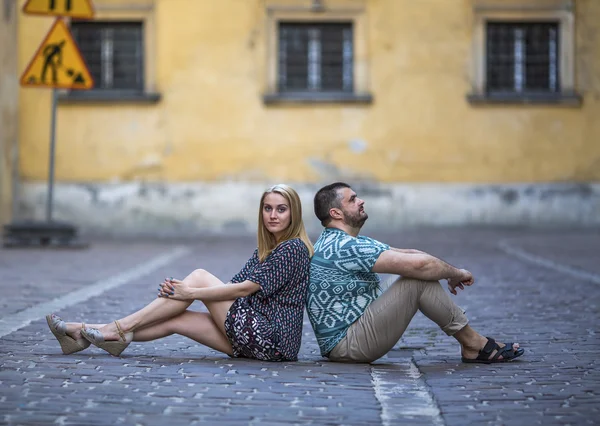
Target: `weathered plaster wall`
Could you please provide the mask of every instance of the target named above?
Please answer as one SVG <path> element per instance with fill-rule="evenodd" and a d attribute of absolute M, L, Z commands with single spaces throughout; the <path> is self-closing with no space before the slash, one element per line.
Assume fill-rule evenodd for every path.
<path fill-rule="evenodd" d="M 264 2 L 259 0 L 206 2 L 180 0 L 176 2 L 158 1 L 155 6 L 157 87 L 164 99 L 156 105 L 121 104 L 111 105 L 61 105 L 58 116 L 57 179 L 64 181 L 128 181 L 134 179 L 172 181 L 240 179 L 314 182 L 337 177 L 364 177 L 377 182 L 504 182 L 588 181 L 600 179 L 599 161 L 600 71 L 600 1 L 577 0 L 577 69 L 584 102 L 581 108 L 537 106 L 515 106 L 473 107 L 464 100 L 470 89 L 471 1 L 425 0 L 386 0 L 364 3 L 369 19 L 370 80 L 375 102 L 369 106 L 316 105 L 298 106 L 265 106 L 262 101 L 265 66 Z M 21 90 L 22 173 L 26 179 L 45 180 L 50 99 L 48 90 L 28 89 Z M 22 16 L 19 34 L 20 66 L 24 66 L 50 24 L 50 18 Z M 327 4 L 358 3 L 338 0 Z"/>
<path fill-rule="evenodd" d="M 111 219 L 86 195 L 78 202 L 75 194 L 86 194 L 78 184 L 89 185 L 109 197 L 158 181 L 164 187 L 167 201 L 196 181 L 215 201 L 199 193 L 191 197 L 203 211 L 221 198 L 220 189 L 249 184 L 255 189 L 241 210 L 253 209 L 257 193 L 273 182 L 291 182 L 306 188 L 340 179 L 386 188 L 381 207 L 412 198 L 415 213 L 434 222 L 533 222 L 544 207 L 550 221 L 573 223 L 580 213 L 589 224 L 598 222 L 592 213 L 598 214 L 595 188 L 575 198 L 583 212 L 575 214 L 561 204 L 575 199 L 558 195 L 553 199 L 543 185 L 566 182 L 586 184 L 600 181 L 600 1 L 576 0 L 576 56 L 577 86 L 584 99 L 581 107 L 526 105 L 471 106 L 464 97 L 471 91 L 472 0 L 326 0 L 327 7 L 362 6 L 368 22 L 368 68 L 372 105 L 265 105 L 261 99 L 265 89 L 266 59 L 266 5 L 310 5 L 310 0 L 282 0 L 156 1 L 153 12 L 155 27 L 153 51 L 157 89 L 163 97 L 158 104 L 63 104 L 59 106 L 56 174 L 67 203 L 58 208 L 65 216 L 86 206 L 85 223 L 100 225 Z M 30 182 L 45 182 L 47 173 L 50 91 L 42 89 L 20 90 L 21 175 Z M 50 18 L 19 16 L 19 69 L 23 68 L 52 22 Z M 136 227 L 138 212 L 125 201 L 112 206 L 115 223 Z M 150 211 L 161 211 L 155 221 L 187 219 L 172 210 L 162 210 L 160 198 L 140 199 Z M 470 205 L 450 213 L 434 206 L 449 193 Z M 25 188 L 27 210 L 34 212 L 39 194 L 36 184 Z M 512 204 L 492 202 L 517 184 L 518 201 Z M 203 229 L 211 223 L 194 217 L 188 222 Z M 431 198 L 426 202 L 415 196 L 426 189 Z M 218 228 L 227 221 L 209 215 Z M 112 4 L 119 0 L 98 0 L 94 3 Z"/>
<path fill-rule="evenodd" d="M 12 0 L 0 0 L 0 225 L 8 223 L 12 216 L 12 207 L 15 164 L 14 158 L 17 153 L 17 141 L 18 89 L 17 62 L 17 16 L 16 3 Z"/>
<path fill-rule="evenodd" d="M 146 235 L 187 236 L 228 233 L 254 234 L 256 230 L 259 198 L 266 186 L 261 184 L 231 182 L 218 184 L 198 183 L 59 184 L 55 197 L 55 216 L 79 225 L 83 232 L 119 235 Z M 511 184 L 507 185 L 463 184 L 391 184 L 351 183 L 365 202 L 365 208 L 369 214 L 368 227 L 375 229 L 394 229 L 422 225 L 451 226 L 467 224 L 479 225 L 570 226 L 600 226 L 600 184 Z M 46 195 L 45 184 L 26 184 L 21 209 L 30 217 L 43 218 Z M 293 184 L 302 199 L 305 225 L 313 233 L 322 228 L 313 213 L 312 199 L 319 186 L 311 184 Z"/>

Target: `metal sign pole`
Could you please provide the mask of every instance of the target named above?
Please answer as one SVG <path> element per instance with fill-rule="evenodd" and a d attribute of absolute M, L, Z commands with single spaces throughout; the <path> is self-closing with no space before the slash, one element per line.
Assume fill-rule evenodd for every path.
<path fill-rule="evenodd" d="M 46 208 L 46 221 L 51 223 L 52 217 L 53 193 L 54 182 L 55 148 L 56 128 L 57 100 L 58 94 L 56 89 L 52 89 L 51 121 L 50 136 L 49 168 L 48 175 L 48 192 Z"/>
<path fill-rule="evenodd" d="M 52 221 L 55 172 L 56 127 L 58 95 L 57 87 L 65 89 L 92 89 L 94 85 L 93 79 L 69 29 L 62 17 L 64 16 L 91 19 L 95 14 L 90 0 L 79 0 L 75 2 L 68 0 L 61 2 L 42 0 L 27 0 L 22 11 L 27 14 L 58 16 L 20 78 L 20 84 L 24 87 L 52 87 L 48 180 L 48 190 L 46 204 L 45 221 L 27 220 L 12 223 L 4 226 L 3 239 L 3 247 L 37 247 L 41 246 L 79 248 L 87 248 L 88 244 L 77 240 L 77 228 L 69 223 Z M 46 82 L 46 73 L 49 66 L 52 73 L 52 79 Z M 62 9 L 56 7 L 60 4 L 64 5 Z M 3 0 L 8 4 L 11 0 Z M 63 63 L 63 53 L 66 59 Z M 59 70 L 67 72 L 58 73 Z"/>

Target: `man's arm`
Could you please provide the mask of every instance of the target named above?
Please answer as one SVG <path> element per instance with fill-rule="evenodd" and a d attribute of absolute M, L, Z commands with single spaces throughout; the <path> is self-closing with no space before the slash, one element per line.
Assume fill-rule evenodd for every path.
<path fill-rule="evenodd" d="M 453 294 L 457 294 L 455 288 L 458 287 L 462 289 L 464 285 L 471 286 L 474 282 L 472 274 L 466 270 L 456 268 L 449 264 L 435 257 L 425 253 L 407 253 L 393 249 L 384 251 L 380 256 L 373 267 L 373 272 L 401 275 L 401 276 L 423 280 L 438 280 L 447 279 L 449 289 Z"/>
<path fill-rule="evenodd" d="M 424 252 L 419 250 L 413 249 L 402 249 L 398 248 L 390 247 L 390 250 L 396 251 L 401 253 L 410 254 L 428 254 Z"/>

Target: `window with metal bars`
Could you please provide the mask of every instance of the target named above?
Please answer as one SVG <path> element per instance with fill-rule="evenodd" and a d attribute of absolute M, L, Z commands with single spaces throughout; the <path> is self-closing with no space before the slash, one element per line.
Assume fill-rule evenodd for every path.
<path fill-rule="evenodd" d="M 78 46 L 94 80 L 95 84 L 94 90 L 144 91 L 143 22 L 85 21 L 72 21 L 71 26 L 72 34 Z"/>
<path fill-rule="evenodd" d="M 487 22 L 487 30 L 486 87 L 488 93 L 509 93 L 513 94 L 554 93 L 560 92 L 559 63 L 559 24 L 555 22 Z"/>
<path fill-rule="evenodd" d="M 278 30 L 278 92 L 294 93 L 334 92 L 353 92 L 353 30 L 352 23 L 308 23 L 280 22 Z"/>

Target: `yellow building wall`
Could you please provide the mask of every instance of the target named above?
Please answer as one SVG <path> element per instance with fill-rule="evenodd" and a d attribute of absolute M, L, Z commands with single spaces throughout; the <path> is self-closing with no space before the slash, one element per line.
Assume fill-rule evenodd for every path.
<path fill-rule="evenodd" d="M 472 0 L 384 0 L 357 2 L 364 5 L 367 14 L 370 93 L 375 97 L 372 104 L 263 104 L 267 61 L 265 0 L 156 0 L 154 10 L 154 46 L 150 46 L 156 79 L 154 88 L 163 96 L 158 103 L 86 103 L 60 104 L 58 114 L 56 179 L 63 182 L 184 181 L 220 181 L 224 180 L 314 182 L 335 177 L 366 179 L 379 182 L 462 182 L 483 183 L 593 181 L 600 179 L 600 0 L 576 0 L 576 84 L 583 97 L 582 106 L 514 105 L 473 106 L 464 98 L 471 90 Z M 45 180 L 47 176 L 51 90 L 20 89 L 20 173 L 25 180 Z M 19 67 L 23 70 L 53 21 L 49 18 L 20 15 L 19 29 Z M 111 3 L 131 4 L 136 2 L 115 0 Z M 273 4 L 299 3 L 281 0 Z M 344 0 L 324 3 L 345 4 Z"/>

